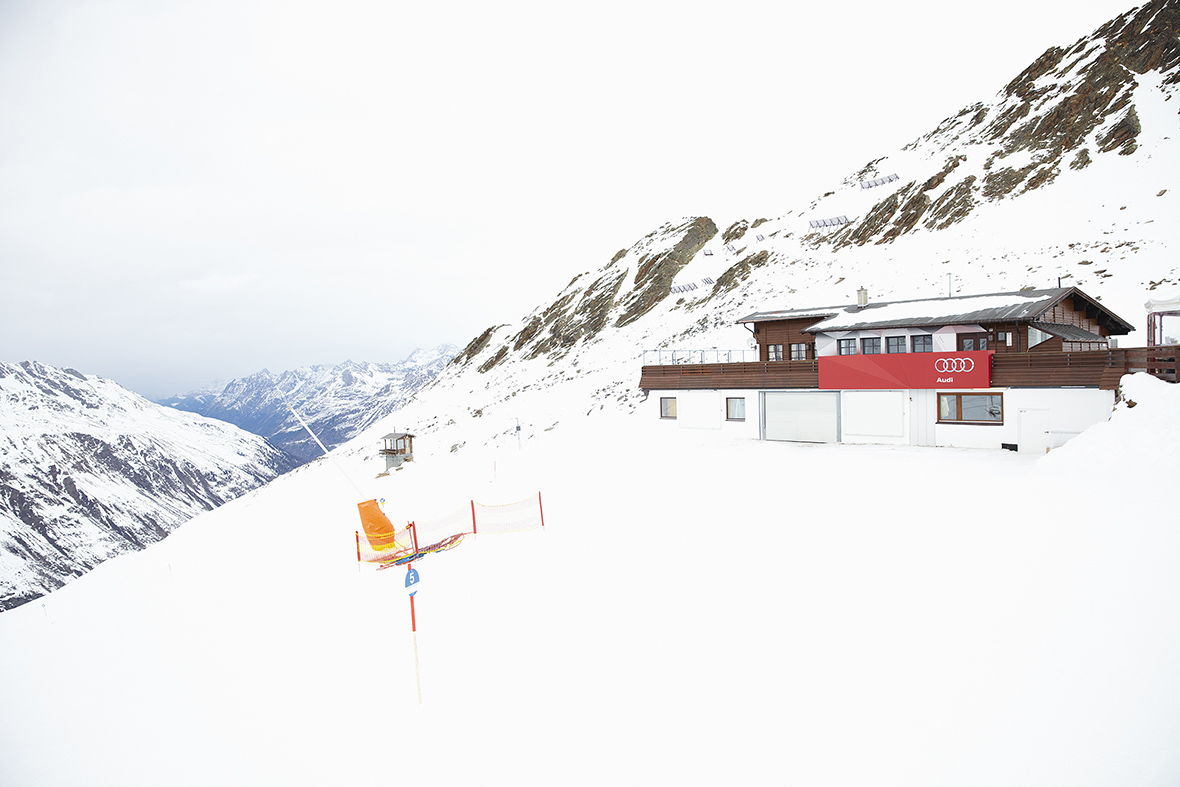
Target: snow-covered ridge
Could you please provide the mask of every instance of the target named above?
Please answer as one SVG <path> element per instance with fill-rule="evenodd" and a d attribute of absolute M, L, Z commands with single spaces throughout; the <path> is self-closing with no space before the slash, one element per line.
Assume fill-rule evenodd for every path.
<path fill-rule="evenodd" d="M 0 610 L 17 605 L 62 585 L 106 559 L 160 540 L 184 521 L 259 486 L 294 466 L 290 459 L 258 437 L 224 423 L 156 405 L 108 380 L 33 362 L 17 364 L 0 363 Z"/>

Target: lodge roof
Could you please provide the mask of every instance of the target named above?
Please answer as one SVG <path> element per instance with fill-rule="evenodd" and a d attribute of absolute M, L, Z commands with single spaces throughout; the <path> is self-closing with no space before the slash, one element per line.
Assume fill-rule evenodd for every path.
<path fill-rule="evenodd" d="M 862 307 L 854 305 L 760 312 L 738 319 L 738 323 L 754 323 L 815 317 L 820 321 L 802 330 L 808 333 L 894 327 L 933 327 L 954 324 L 980 324 L 1035 320 L 1067 297 L 1073 298 L 1075 308 L 1096 311 L 1099 321 L 1104 323 L 1112 335 L 1124 335 L 1134 330 L 1133 326 L 1075 287 L 999 293 L 870 303 Z M 1096 338 L 1071 339 L 1073 341 L 1092 341 Z"/>
<path fill-rule="evenodd" d="M 1044 332 L 1061 338 L 1066 341 L 1077 342 L 1105 342 L 1107 339 L 1077 326 L 1067 324 L 1032 321 L 1028 325 Z"/>

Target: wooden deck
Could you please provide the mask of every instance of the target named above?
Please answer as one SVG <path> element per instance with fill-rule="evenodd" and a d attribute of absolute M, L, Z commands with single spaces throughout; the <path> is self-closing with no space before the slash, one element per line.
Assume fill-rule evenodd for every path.
<path fill-rule="evenodd" d="M 1035 352 L 995 354 L 992 359 L 992 386 L 997 387 L 1090 387 L 1115 390 L 1123 373 L 1146 372 L 1168 382 L 1177 383 L 1180 352 L 1180 345 L 1149 348 L 1133 348 L 1080 352 Z M 818 361 L 792 361 L 642 366 L 639 388 L 662 390 L 693 389 L 753 389 L 818 388 Z"/>

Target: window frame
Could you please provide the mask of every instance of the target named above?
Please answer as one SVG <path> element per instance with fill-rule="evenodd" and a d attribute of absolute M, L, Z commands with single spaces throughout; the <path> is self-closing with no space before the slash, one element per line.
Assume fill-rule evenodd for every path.
<path fill-rule="evenodd" d="M 678 415 L 677 408 L 677 397 L 660 397 L 660 418 L 663 420 L 676 420 Z M 671 402 L 671 406 L 669 409 L 665 403 Z M 670 408 L 671 414 L 667 414 Z"/>
<path fill-rule="evenodd" d="M 803 361 L 808 360 L 808 348 L 812 345 L 805 343 L 790 343 L 789 348 L 790 355 L 789 358 L 793 361 Z"/>
<path fill-rule="evenodd" d="M 984 333 L 976 333 L 972 334 L 957 334 L 957 345 L 958 351 L 984 351 L 988 350 L 989 340 L 988 334 Z M 966 346 L 969 341 L 972 346 L 970 347 Z"/>
<path fill-rule="evenodd" d="M 781 344 L 767 344 L 767 362 L 782 361 L 783 359 L 783 345 Z"/>
<path fill-rule="evenodd" d="M 857 355 L 857 338 L 843 338 L 837 340 L 837 355 L 846 356 Z"/>
<path fill-rule="evenodd" d="M 885 337 L 886 343 L 886 354 L 903 354 L 907 352 L 908 337 L 904 335 L 900 336 L 891 336 Z M 889 349 L 892 348 L 897 348 L 900 344 L 900 349 Z"/>
<path fill-rule="evenodd" d="M 939 391 L 936 405 L 937 423 L 942 424 L 999 426 L 1004 425 L 1004 411 L 1003 392 L 996 391 L 980 392 L 949 392 Z M 964 397 L 998 397 L 1000 407 L 999 420 L 970 420 L 962 418 L 963 410 L 962 401 Z M 952 397 L 955 399 L 955 418 L 943 418 L 943 399 Z"/>
<path fill-rule="evenodd" d="M 746 420 L 745 409 L 745 397 L 725 397 L 725 409 L 726 421 L 735 422 L 743 422 Z M 731 402 L 741 402 L 741 417 L 731 415 Z"/>
<path fill-rule="evenodd" d="M 861 342 L 861 354 L 865 355 L 878 354 L 882 354 L 882 348 L 881 337 L 862 337 Z M 873 345 L 876 349 L 869 350 L 870 343 L 876 343 Z"/>
<path fill-rule="evenodd" d="M 910 342 L 911 352 L 916 353 L 926 353 L 933 352 L 933 334 L 913 334 L 910 338 Z M 919 341 L 930 346 L 928 349 L 918 349 L 918 345 Z"/>

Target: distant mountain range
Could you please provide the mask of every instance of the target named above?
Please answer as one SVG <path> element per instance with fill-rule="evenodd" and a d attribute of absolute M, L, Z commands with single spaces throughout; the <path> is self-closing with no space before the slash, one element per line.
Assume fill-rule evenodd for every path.
<path fill-rule="evenodd" d="M 225 423 L 156 405 L 108 380 L 33 362 L 0 365 L 0 610 L 16 606 L 56 588 L 107 559 L 160 540 L 186 520 L 260 486 L 298 464 L 262 438 Z"/>
<path fill-rule="evenodd" d="M 251 376 L 162 400 L 158 404 L 228 422 L 266 439 L 302 464 L 320 456 L 322 452 L 293 414 L 292 407 L 329 449 L 341 444 L 403 404 L 419 390 L 433 380 L 458 351 L 454 345 L 444 344 L 430 350 L 417 349 L 403 361 L 396 363 L 345 362 L 334 366 L 316 365 L 276 374 L 265 369 Z"/>

